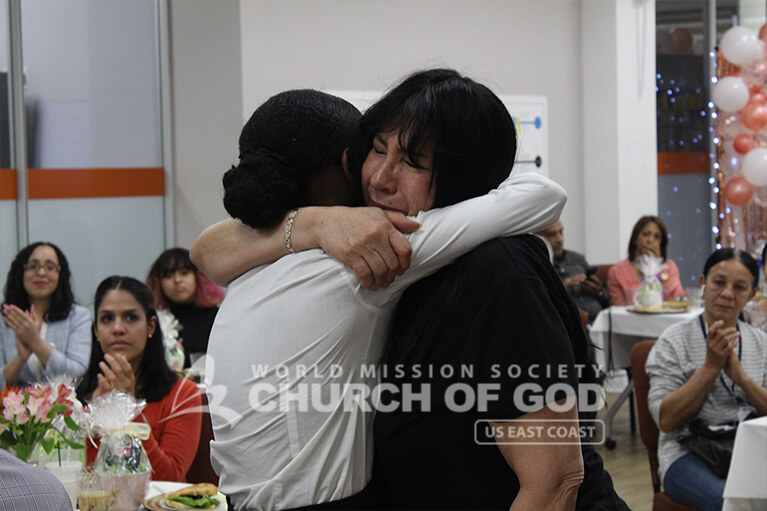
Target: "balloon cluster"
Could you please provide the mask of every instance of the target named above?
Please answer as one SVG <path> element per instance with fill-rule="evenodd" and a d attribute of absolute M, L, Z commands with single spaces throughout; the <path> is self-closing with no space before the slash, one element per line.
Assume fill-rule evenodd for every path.
<path fill-rule="evenodd" d="M 731 204 L 742 207 L 751 201 L 756 187 L 767 185 L 767 63 L 765 48 L 767 41 L 767 23 L 757 33 L 745 27 L 737 26 L 726 31 L 720 42 L 721 55 L 731 63 L 741 68 L 739 74 L 723 77 L 713 87 L 712 98 L 719 111 L 719 134 L 723 141 L 723 154 L 720 165 L 726 180 L 724 195 Z"/>

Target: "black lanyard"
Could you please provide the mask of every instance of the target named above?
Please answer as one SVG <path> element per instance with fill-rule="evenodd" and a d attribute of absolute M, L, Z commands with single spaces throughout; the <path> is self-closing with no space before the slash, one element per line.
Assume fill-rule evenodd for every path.
<path fill-rule="evenodd" d="M 721 369 L 719 375 L 720 382 L 727 391 L 739 404 L 743 404 L 745 401 L 740 396 L 735 393 L 735 388 L 736 384 L 733 382 L 731 386 L 732 387 L 728 387 L 724 380 Z M 699 321 L 703 335 L 704 341 L 707 340 L 707 332 L 706 325 L 703 319 L 702 313 L 699 317 Z M 738 346 L 738 360 L 741 361 L 742 359 L 742 352 L 743 340 L 741 335 Z M 739 327 L 736 323 L 736 330 L 740 333 Z"/>

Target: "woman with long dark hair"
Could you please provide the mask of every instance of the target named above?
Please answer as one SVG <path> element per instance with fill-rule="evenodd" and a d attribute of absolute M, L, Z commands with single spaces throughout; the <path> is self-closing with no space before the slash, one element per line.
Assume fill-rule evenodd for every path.
<path fill-rule="evenodd" d="M 91 359 L 87 370 L 77 389 L 77 397 L 82 401 L 87 401 L 113 390 L 121 391 L 147 401 L 147 405 L 136 420 L 148 423 L 151 427 L 150 439 L 142 441 L 153 469 L 153 480 L 184 481 L 196 453 L 201 429 L 201 398 L 195 384 L 178 376 L 169 366 L 165 358 L 163 338 L 154 307 L 154 296 L 145 284 L 130 277 L 112 276 L 99 283 L 94 299 L 95 323 L 93 331 Z M 96 449 L 89 445 L 87 458 L 90 464 L 95 460 Z"/>
<path fill-rule="evenodd" d="M 666 492 L 678 503 L 704 510 L 722 509 L 725 479 L 681 442 L 694 420 L 698 419 L 705 425 L 717 425 L 743 419 L 751 414 L 762 416 L 767 413 L 767 334 L 739 319 L 744 306 L 754 295 L 758 280 L 758 265 L 748 253 L 730 247 L 712 252 L 705 264 L 699 281 L 703 288 L 704 312 L 697 318 L 671 326 L 664 331 L 648 356 L 646 367 L 650 383 L 648 398 L 649 409 L 661 431 L 658 448 L 659 472 Z"/>
<path fill-rule="evenodd" d="M 663 300 L 673 300 L 678 297 L 684 297 L 685 293 L 680 280 L 678 267 L 668 256 L 668 245 L 669 239 L 668 230 L 662 219 L 656 216 L 647 215 L 640 218 L 636 223 L 632 231 L 628 249 L 628 258 L 621 261 L 610 268 L 607 284 L 611 299 L 611 305 L 632 305 L 634 294 L 639 287 L 641 280 L 644 276 L 637 263 L 640 256 L 651 255 L 662 259 L 665 268 L 658 277 L 663 287 Z"/>
<path fill-rule="evenodd" d="M 83 374 L 86 368 L 90 351 L 89 331 L 91 316 L 87 309 L 75 303 L 70 283 L 71 275 L 67 259 L 57 246 L 48 242 L 36 242 L 22 249 L 16 256 L 11 264 L 6 281 L 3 305 L 3 320 L 0 324 L 0 338 L 2 342 L 0 388 L 7 385 L 22 386 L 43 380 L 48 377 L 65 374 L 75 377 Z"/>
<path fill-rule="evenodd" d="M 183 248 L 171 248 L 160 254 L 151 267 L 146 283 L 155 295 L 155 306 L 157 310 L 168 309 L 178 320 L 182 328 L 180 335 L 184 352 L 184 368 L 191 365 L 190 354 L 195 353 L 199 354 L 207 351 L 208 340 L 219 305 L 224 297 L 223 291 L 206 277 L 191 261 L 188 250 Z"/>

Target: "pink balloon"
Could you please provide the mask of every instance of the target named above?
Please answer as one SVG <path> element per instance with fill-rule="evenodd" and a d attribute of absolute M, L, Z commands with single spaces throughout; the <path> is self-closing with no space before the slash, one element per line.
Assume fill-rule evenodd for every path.
<path fill-rule="evenodd" d="M 742 109 L 740 118 L 742 123 L 748 128 L 757 131 L 767 127 L 767 106 L 756 103 L 749 103 Z"/>
<path fill-rule="evenodd" d="M 724 194 L 726 198 L 732 205 L 739 206 L 743 206 L 749 203 L 754 193 L 754 186 L 740 174 L 729 179 L 725 187 Z"/>
<path fill-rule="evenodd" d="M 767 23 L 766 23 L 760 28 L 759 32 L 758 37 L 763 41 L 767 42 Z"/>
<path fill-rule="evenodd" d="M 733 143 L 733 147 L 736 152 L 742 155 L 746 154 L 750 151 L 756 146 L 756 142 L 753 136 L 747 133 L 741 133 L 734 138 Z"/>
<path fill-rule="evenodd" d="M 767 104 L 767 96 L 764 92 L 760 91 L 756 91 L 758 92 L 752 92 L 749 101 L 749 103 L 754 103 L 758 104 L 763 105 Z"/>

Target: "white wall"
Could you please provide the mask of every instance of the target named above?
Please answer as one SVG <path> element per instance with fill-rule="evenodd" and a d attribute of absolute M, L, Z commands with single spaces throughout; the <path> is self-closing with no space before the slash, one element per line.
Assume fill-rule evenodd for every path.
<path fill-rule="evenodd" d="M 592 263 L 612 263 L 626 257 L 628 243 L 633 226 L 638 218 L 646 214 L 657 214 L 657 167 L 655 67 L 655 12 L 652 0 L 583 0 L 582 5 L 583 39 L 584 141 L 585 218 L 587 222 L 586 253 Z"/>
<path fill-rule="evenodd" d="M 654 49 L 654 3 L 650 0 L 370 0 L 219 0 L 171 0 L 175 128 L 177 243 L 188 245 L 204 227 L 226 216 L 221 204 L 220 175 L 237 159 L 236 142 L 239 130 L 253 110 L 273 94 L 291 88 L 315 88 L 327 90 L 379 90 L 393 85 L 405 74 L 424 67 L 450 66 L 488 85 L 499 94 L 543 95 L 549 98 L 549 175 L 567 189 L 570 198 L 563 216 L 568 248 L 586 252 L 594 263 L 613 262 L 623 257 L 627 231 L 639 215 L 657 209 L 655 159 L 654 52 L 644 53 L 644 48 Z M 241 68 L 241 87 L 232 84 Z M 231 113 L 238 103 L 237 118 Z"/>
<path fill-rule="evenodd" d="M 498 94 L 544 95 L 549 98 L 549 132 L 550 176 L 568 190 L 570 197 L 564 217 L 569 247 L 584 249 L 581 80 L 580 41 L 580 2 L 573 0 L 370 0 L 314 0 L 310 2 L 275 0 L 240 0 L 242 48 L 243 119 L 272 94 L 291 88 L 303 88 L 376 90 L 392 85 L 405 74 L 423 67 L 444 66 L 452 67 L 486 84 Z M 218 219 L 217 212 L 204 212 L 208 224 Z"/>
<path fill-rule="evenodd" d="M 237 140 L 243 124 L 239 7 L 239 0 L 170 0 L 169 16 L 170 20 L 172 101 L 173 121 L 172 126 L 175 182 L 169 183 L 174 195 L 175 239 L 169 244 L 189 247 L 200 232 L 210 224 L 226 216 L 222 203 L 221 176 L 237 158 Z"/>

